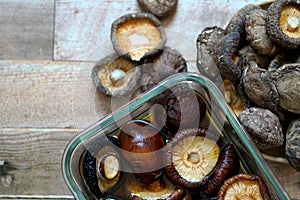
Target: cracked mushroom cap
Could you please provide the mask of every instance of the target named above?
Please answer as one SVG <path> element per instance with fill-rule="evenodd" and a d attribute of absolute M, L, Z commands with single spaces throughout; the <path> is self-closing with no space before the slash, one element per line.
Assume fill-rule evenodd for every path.
<path fill-rule="evenodd" d="M 284 136 L 282 130 L 282 126 L 278 117 L 274 113 L 269 110 L 264 108 L 255 107 L 251 107 L 246 109 L 239 114 L 238 118 L 241 123 L 247 131 L 257 146 L 261 150 L 279 146 L 283 145 L 284 140 Z"/>
<path fill-rule="evenodd" d="M 300 2 L 297 0 L 275 0 L 269 7 L 266 14 L 267 30 L 268 33 L 271 38 L 280 45 L 285 48 L 292 49 L 300 48 Z"/>
<path fill-rule="evenodd" d="M 138 84 L 139 79 L 141 75 L 141 69 L 137 65 L 137 64 L 122 57 L 116 54 L 112 54 L 105 57 L 98 62 L 97 63 L 92 70 L 92 79 L 98 90 L 109 96 L 115 97 L 119 97 L 127 95 L 131 93 L 135 88 Z"/>
<path fill-rule="evenodd" d="M 119 55 L 123 55 L 128 59 L 135 61 L 139 61 L 143 59 L 154 55 L 160 52 L 164 48 L 166 41 L 166 34 L 162 27 L 160 22 L 153 14 L 149 13 L 138 13 L 128 14 L 124 15 L 114 21 L 111 27 L 111 39 L 113 47 Z"/>
<path fill-rule="evenodd" d="M 300 114 L 300 100 L 299 102 L 300 96 L 300 63 L 291 63 L 289 64 L 285 64 L 281 67 L 276 70 L 272 75 L 272 78 L 277 89 L 279 96 L 279 105 L 286 110 L 293 113 Z"/>
<path fill-rule="evenodd" d="M 218 200 L 234 200 L 232 199 L 241 200 L 270 200 L 269 192 L 268 191 L 267 187 L 264 182 L 259 176 L 252 174 L 238 174 L 226 180 L 224 183 L 221 187 L 218 193 Z"/>
<path fill-rule="evenodd" d="M 165 17 L 175 10 L 177 5 L 178 0 L 138 0 L 139 5 L 145 10 L 157 16 L 158 17 Z"/>
<path fill-rule="evenodd" d="M 289 162 L 296 170 L 300 172 L 300 129 L 300 118 L 291 122 L 288 127 L 286 133 L 286 141 L 285 150 L 287 158 Z"/>
<path fill-rule="evenodd" d="M 170 140 L 167 144 L 165 150 L 165 161 L 166 163 L 165 172 L 168 178 L 174 185 L 178 185 L 182 187 L 193 189 L 194 188 L 200 188 L 206 185 L 212 175 L 215 168 L 219 159 L 220 152 L 220 148 L 218 143 L 214 140 L 207 137 L 211 133 L 206 129 L 186 129 L 179 132 L 173 137 Z"/>

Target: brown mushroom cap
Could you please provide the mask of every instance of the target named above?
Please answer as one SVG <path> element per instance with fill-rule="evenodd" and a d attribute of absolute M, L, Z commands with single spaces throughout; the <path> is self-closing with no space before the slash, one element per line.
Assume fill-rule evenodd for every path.
<path fill-rule="evenodd" d="M 166 164 L 165 171 L 168 178 L 173 184 L 181 186 L 187 188 L 200 188 L 204 186 L 210 178 L 217 163 L 219 158 L 220 148 L 218 143 L 212 139 L 205 137 L 210 134 L 207 129 L 186 129 L 179 132 L 173 137 L 170 140 L 167 144 L 165 150 L 165 159 Z"/>
<path fill-rule="evenodd" d="M 300 117 L 299 119 L 293 120 L 289 125 L 286 132 L 286 141 L 285 150 L 287 158 L 289 162 L 296 170 L 300 172 L 300 150 L 299 146 L 300 140 Z"/>
<path fill-rule="evenodd" d="M 240 200 L 253 200 L 251 199 L 260 200 L 270 200 L 270 198 L 268 190 L 264 182 L 259 176 L 252 174 L 238 174 L 226 180 L 220 189 L 218 195 L 218 200 L 231 200 L 235 199 Z"/>
<path fill-rule="evenodd" d="M 268 33 L 271 38 L 280 45 L 285 48 L 291 49 L 300 48 L 300 4 L 298 0 L 288 0 L 290 1 L 275 0 L 269 7 L 266 14 L 267 30 Z"/>
<path fill-rule="evenodd" d="M 279 95 L 279 105 L 283 108 L 291 112 L 298 114 L 300 114 L 300 100 L 299 102 L 300 96 L 300 63 L 291 63 L 289 64 L 285 64 L 281 67 L 274 71 L 272 75 L 272 79 L 273 79 Z"/>
<path fill-rule="evenodd" d="M 127 14 L 119 18 L 114 21 L 111 27 L 111 40 L 114 48 L 118 54 L 123 56 L 131 60 L 135 61 L 139 61 L 160 52 L 164 48 L 166 41 L 166 34 L 162 27 L 160 22 L 153 14 L 149 13 L 136 13 L 132 14 Z"/>
<path fill-rule="evenodd" d="M 269 110 L 264 108 L 255 107 L 251 107 L 246 109 L 239 114 L 238 118 L 241 123 L 248 132 L 251 137 L 257 146 L 261 150 L 279 146 L 283 145 L 284 139 L 282 130 L 282 126 L 277 116 Z"/>
<path fill-rule="evenodd" d="M 109 96 L 118 97 L 130 94 L 135 88 L 138 84 L 139 79 L 141 74 L 141 69 L 137 65 L 137 64 L 122 57 L 116 54 L 112 54 L 105 57 L 99 61 L 97 63 L 94 67 L 92 71 L 92 77 L 93 81 L 98 90 Z"/>
<path fill-rule="evenodd" d="M 157 16 L 158 17 L 165 17 L 175 10 L 177 5 L 178 0 L 138 0 L 139 5 L 145 10 Z"/>

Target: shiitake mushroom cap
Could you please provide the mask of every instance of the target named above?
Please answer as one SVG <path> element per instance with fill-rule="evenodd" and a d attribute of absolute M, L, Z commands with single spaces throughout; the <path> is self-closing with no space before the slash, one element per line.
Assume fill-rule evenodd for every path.
<path fill-rule="evenodd" d="M 267 30 L 268 35 L 277 43 L 284 48 L 291 49 L 295 49 L 300 48 L 300 4 L 298 0 L 291 0 L 287 1 L 279 0 L 275 0 L 269 7 L 266 14 Z"/>
<path fill-rule="evenodd" d="M 216 133 L 211 132 L 207 129 L 202 129 L 185 129 L 175 134 L 168 142 L 164 149 L 165 169 L 165 173 L 170 181 L 175 185 L 190 189 L 203 188 L 207 183 L 213 174 L 215 168 L 219 158 L 220 150 L 220 140 L 210 139 L 211 138 L 216 138 Z"/>
<path fill-rule="evenodd" d="M 129 162 L 133 169 L 133 172 L 141 183 L 149 184 L 161 177 L 162 174 L 161 169 L 163 164 L 160 157 L 161 153 L 160 151 L 163 147 L 165 143 L 163 138 L 160 133 L 153 125 L 148 122 L 141 120 L 132 120 L 122 126 L 118 137 L 120 142 L 120 146 L 123 157 Z"/>
<path fill-rule="evenodd" d="M 226 180 L 222 186 L 221 187 L 218 193 L 218 200 L 223 200 L 242 199 L 248 199 L 265 200 L 269 200 L 271 199 L 266 185 L 265 184 L 262 178 L 254 174 L 238 174 Z"/>
<path fill-rule="evenodd" d="M 286 110 L 293 113 L 300 114 L 300 89 L 299 85 L 300 81 L 300 63 L 290 63 L 288 64 L 284 64 L 284 65 L 280 67 L 272 73 L 272 78 L 279 95 L 279 105 Z"/>
<path fill-rule="evenodd" d="M 177 4 L 178 0 L 138 0 L 139 5 L 146 11 L 147 11 L 153 14 L 158 17 L 162 18 L 165 17 L 175 11 Z"/>
<path fill-rule="evenodd" d="M 98 61 L 92 70 L 92 79 L 98 90 L 105 94 L 109 96 L 115 97 L 119 97 L 130 94 L 135 88 L 138 84 L 139 79 L 141 75 L 141 69 L 137 65 L 137 64 L 122 57 L 115 53 L 107 56 Z M 118 70 L 120 71 L 113 71 Z"/>
<path fill-rule="evenodd" d="M 165 45 L 167 37 L 165 32 L 161 25 L 159 19 L 154 15 L 150 13 L 145 12 L 136 13 L 128 14 L 124 15 L 117 19 L 112 23 L 111 30 L 111 39 L 113 47 L 118 54 L 123 56 L 128 59 L 134 61 L 141 61 L 141 60 L 154 55 L 161 52 Z"/>
<path fill-rule="evenodd" d="M 120 155 L 119 154 L 117 149 L 120 141 L 115 137 L 108 136 L 104 136 L 96 139 L 93 143 L 87 150 L 83 155 L 82 162 L 83 179 L 89 190 L 96 198 L 100 198 L 102 196 L 114 191 L 118 189 L 122 182 L 123 178 L 123 173 L 120 169 L 117 176 L 110 180 L 104 178 L 100 178 L 101 174 L 99 172 L 99 168 L 98 168 L 100 164 L 99 159 L 101 160 L 101 157 L 106 157 L 107 153 L 111 154 L 112 153 L 116 156 Z M 102 184 L 107 181 L 108 184 Z M 121 170 L 121 162 L 119 167 Z"/>
<path fill-rule="evenodd" d="M 300 118 L 297 119 L 292 121 L 291 121 L 286 131 L 286 137 L 285 152 L 288 160 L 292 167 L 296 169 L 296 170 L 300 172 L 300 150 L 299 146 L 300 142 Z"/>
<path fill-rule="evenodd" d="M 161 81 L 166 78 L 174 74 L 187 71 L 187 66 L 186 61 L 181 53 L 175 49 L 167 46 L 163 48 L 162 52 L 152 57 L 150 57 L 144 60 L 143 65 L 141 65 L 142 71 L 141 77 L 140 80 L 140 84 L 142 87 L 142 91 L 146 91 L 148 90 Z"/>

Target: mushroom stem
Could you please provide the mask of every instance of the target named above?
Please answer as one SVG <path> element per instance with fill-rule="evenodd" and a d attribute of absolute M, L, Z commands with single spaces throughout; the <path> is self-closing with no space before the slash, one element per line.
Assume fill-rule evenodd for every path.
<path fill-rule="evenodd" d="M 110 74 L 110 78 L 112 82 L 116 82 L 122 79 L 126 74 L 123 70 L 119 69 L 113 69 Z"/>
<path fill-rule="evenodd" d="M 298 17 L 293 15 L 292 15 L 288 17 L 287 22 L 287 29 L 290 31 L 295 31 L 299 26 L 300 22 Z"/>

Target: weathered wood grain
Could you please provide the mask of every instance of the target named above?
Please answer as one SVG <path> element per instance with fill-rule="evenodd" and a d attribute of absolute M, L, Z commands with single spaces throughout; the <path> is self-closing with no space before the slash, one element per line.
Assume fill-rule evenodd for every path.
<path fill-rule="evenodd" d="M 47 199 L 47 195 L 56 195 L 58 199 L 61 196 L 70 198 L 71 194 L 64 181 L 62 176 L 61 165 L 62 154 L 69 140 L 77 134 L 79 130 L 75 129 L 37 129 L 0 129 L 0 159 L 9 162 L 12 166 L 17 168 L 6 173 L 11 177 L 11 182 L 6 184 L 5 183 L 3 174 L 1 174 L 0 191 L 0 198 L 5 198 L 5 196 L 10 195 L 14 196 L 15 198 L 19 195 L 24 196 L 23 197 L 32 195 L 32 198 L 40 196 L 45 196 L 42 198 Z"/>
<path fill-rule="evenodd" d="M 0 59 L 52 59 L 53 53 L 53 40 L 54 0 L 33 1 L 27 0 L 2 0 L 0 3 Z"/>
<path fill-rule="evenodd" d="M 84 128 L 106 115 L 110 112 L 110 102 L 108 97 L 97 92 L 91 78 L 91 70 L 95 63 L 91 62 L 78 63 L 72 62 L 63 63 L 48 61 L 0 61 L 0 106 L 1 110 L 0 121 L 0 127 L 9 128 L 21 127 L 40 128 L 50 127 L 61 128 L 69 127 Z"/>
<path fill-rule="evenodd" d="M 141 11 L 136 1 L 128 0 L 120 0 L 116 1 L 108 0 L 100 0 L 96 1 L 92 0 L 83 1 L 77 0 L 57 0 L 55 6 L 56 10 L 55 27 L 54 60 L 71 60 L 96 61 L 114 51 L 113 50 L 110 39 L 110 31 L 111 25 L 115 19 L 125 14 Z M 166 18 L 161 20 L 168 37 L 167 45 L 180 51 L 187 60 L 192 61 L 196 61 L 196 39 L 200 32 L 207 26 L 217 26 L 224 27 L 235 12 L 243 6 L 250 3 L 258 3 L 262 0 L 230 0 L 224 1 L 214 0 L 210 1 L 204 0 L 188 0 L 186 1 L 178 1 L 176 12 L 172 15 Z"/>

